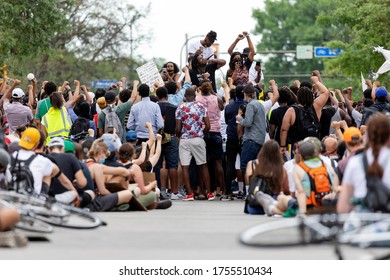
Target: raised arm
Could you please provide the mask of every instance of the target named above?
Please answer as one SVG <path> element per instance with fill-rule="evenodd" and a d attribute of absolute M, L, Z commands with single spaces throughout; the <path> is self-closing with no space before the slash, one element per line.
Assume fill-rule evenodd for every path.
<path fill-rule="evenodd" d="M 322 111 L 323 106 L 325 105 L 329 97 L 330 93 L 328 89 L 321 83 L 318 76 L 314 75 L 311 78 L 312 83 L 316 85 L 321 94 L 314 100 L 313 105 L 317 115 L 320 118 Z"/>
<path fill-rule="evenodd" d="M 133 83 L 133 88 L 131 96 L 129 100 L 133 105 L 138 95 L 138 86 L 139 82 L 138 80 L 134 80 Z"/>
<path fill-rule="evenodd" d="M 248 58 L 251 62 L 252 61 L 254 60 L 255 50 L 253 43 L 250 38 L 250 34 L 246 31 L 243 31 L 243 34 L 247 39 L 249 50 Z"/>
<path fill-rule="evenodd" d="M 86 101 L 90 106 L 92 103 L 92 99 L 88 92 L 87 88 L 84 84 L 83 86 L 82 84 L 81 89 L 84 93 L 85 95 Z"/>
<path fill-rule="evenodd" d="M 157 134 L 156 138 L 157 140 L 155 152 L 153 153 L 154 154 L 150 153 L 149 160 L 152 166 L 154 167 L 157 163 L 160 157 L 161 153 L 161 148 L 162 136 L 159 134 Z"/>
<path fill-rule="evenodd" d="M 242 34 L 239 34 L 233 42 L 228 49 L 228 54 L 231 55 L 232 55 L 233 52 L 236 46 L 239 41 L 244 39 L 246 37 Z"/>
<path fill-rule="evenodd" d="M 271 99 L 270 99 L 272 103 L 273 106 L 278 100 L 279 98 L 279 95 L 278 86 L 274 80 L 270 80 L 270 82 L 269 83 L 273 93 Z"/>

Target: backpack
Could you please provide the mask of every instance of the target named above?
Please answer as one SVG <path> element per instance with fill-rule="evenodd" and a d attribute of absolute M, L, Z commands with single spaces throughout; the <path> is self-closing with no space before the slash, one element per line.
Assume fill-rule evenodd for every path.
<path fill-rule="evenodd" d="M 29 194 L 34 194 L 34 178 L 29 166 L 33 160 L 37 157 L 36 153 L 26 160 L 22 160 L 18 159 L 19 151 L 14 159 L 12 156 L 11 163 L 11 173 L 12 179 L 11 183 L 14 189 L 18 192 L 26 192 Z"/>
<path fill-rule="evenodd" d="M 367 156 L 365 152 L 363 155 L 363 164 L 366 177 L 367 185 L 367 193 L 363 201 L 364 206 L 370 210 L 374 212 L 380 211 L 383 212 L 390 213 L 390 191 L 384 184 L 380 178 L 373 176 L 368 174 L 368 165 Z"/>
<path fill-rule="evenodd" d="M 248 205 L 255 208 L 262 208 L 261 204 L 256 200 L 255 195 L 258 191 L 262 191 L 262 192 L 270 195 L 273 196 L 272 192 L 268 186 L 266 179 L 259 177 L 255 176 L 257 177 L 253 177 L 248 188 L 248 192 L 245 201 L 244 212 L 247 213 L 247 207 Z"/>
<path fill-rule="evenodd" d="M 296 117 L 295 123 L 289 130 L 289 135 L 294 144 L 295 143 L 307 137 L 315 137 L 320 138 L 321 129 L 321 125 L 319 121 L 313 106 L 306 108 L 301 106 L 295 105 L 291 105 L 294 109 Z"/>
<path fill-rule="evenodd" d="M 308 174 L 310 182 L 310 190 L 311 188 L 310 194 L 306 201 L 306 205 L 318 206 L 322 206 L 322 198 L 331 192 L 331 181 L 327 170 L 325 165 L 321 160 L 322 166 L 315 168 L 311 168 L 306 165 L 302 160 L 297 164 Z"/>
<path fill-rule="evenodd" d="M 390 116 L 390 104 L 374 104 L 373 106 L 367 107 L 364 108 L 364 112 L 362 118 L 361 125 L 366 125 L 367 122 L 370 117 L 378 114 L 382 114 L 385 115 Z"/>
<path fill-rule="evenodd" d="M 115 129 L 117 136 L 118 134 L 119 139 L 122 139 L 123 133 L 123 127 L 121 122 L 117 114 L 116 113 L 116 108 L 118 108 L 114 105 L 113 104 L 109 105 L 104 109 L 102 111 L 105 115 L 105 120 L 104 131 L 105 133 L 109 133 L 109 127 L 113 127 Z"/>
<path fill-rule="evenodd" d="M 72 125 L 70 129 L 69 136 L 70 139 L 76 141 L 83 139 L 88 135 L 88 130 L 90 127 L 89 123 L 89 119 L 84 118 L 82 117 L 78 117 Z"/>

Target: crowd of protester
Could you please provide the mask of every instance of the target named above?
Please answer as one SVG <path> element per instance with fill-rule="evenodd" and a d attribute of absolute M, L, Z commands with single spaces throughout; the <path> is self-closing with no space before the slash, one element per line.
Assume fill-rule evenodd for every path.
<path fill-rule="evenodd" d="M 107 89 L 99 88 L 92 91 L 76 79 L 72 82 L 40 81 L 34 78 L 25 90 L 20 87 L 21 80 L 4 77 L 0 90 L 1 123 L 4 140 L 0 153 L 0 178 L 3 189 L 12 184 L 12 162 L 26 161 L 33 176 L 34 193 L 52 196 L 59 201 L 88 208 L 92 211 L 121 211 L 165 209 L 172 205 L 172 200 L 245 200 L 245 213 L 291 216 L 324 206 L 336 208 L 340 212 L 349 212 L 356 206 L 350 201 L 364 198 L 367 192 L 365 172 L 382 180 L 386 187 L 390 189 L 390 120 L 390 93 L 377 82 L 366 81 L 369 88 L 352 98 L 352 89 L 347 83 L 343 89 L 328 88 L 322 81 L 320 71 L 314 70 L 310 78 L 279 86 L 274 80 L 264 81 L 260 63 L 254 60 L 255 49 L 248 32 L 240 33 L 229 48 L 230 59 L 224 83 L 217 89 L 215 71 L 225 65 L 225 60 L 215 56 L 211 46 L 217 38 L 216 32 L 210 31 L 204 38 L 193 43 L 189 48 L 188 64 L 181 69 L 172 61 L 166 62 L 160 72 L 164 82 L 153 87 L 135 80 L 129 83 L 124 78 Z M 18 218 L 18 212 L 2 208 L 0 212 L 0 230 L 7 230 Z M 242 39 L 248 43 L 242 52 L 236 50 Z M 364 171 L 363 156 L 368 162 L 368 169 Z"/>

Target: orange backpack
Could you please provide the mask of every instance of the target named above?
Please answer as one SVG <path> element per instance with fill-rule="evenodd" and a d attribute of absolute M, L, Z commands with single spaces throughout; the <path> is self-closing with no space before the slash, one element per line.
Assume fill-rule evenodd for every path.
<path fill-rule="evenodd" d="M 311 168 L 306 165 L 302 160 L 297 164 L 308 174 L 310 182 L 310 187 L 311 189 L 309 197 L 307 198 L 306 205 L 318 206 L 322 206 L 322 198 L 331 192 L 331 181 L 325 165 L 323 161 L 321 166 L 317 168 Z"/>

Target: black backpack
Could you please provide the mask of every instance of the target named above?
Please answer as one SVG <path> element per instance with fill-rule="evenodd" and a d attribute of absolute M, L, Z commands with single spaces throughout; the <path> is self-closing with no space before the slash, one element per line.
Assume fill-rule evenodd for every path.
<path fill-rule="evenodd" d="M 78 117 L 72 125 L 69 134 L 69 138 L 72 140 L 77 141 L 85 138 L 88 134 L 88 130 L 90 127 L 89 123 L 89 119 L 87 119 L 82 117 Z"/>
<path fill-rule="evenodd" d="M 374 212 L 380 211 L 381 212 L 390 213 L 390 191 L 384 184 L 380 178 L 368 174 L 368 164 L 367 157 L 366 153 L 363 153 L 363 164 L 366 177 L 367 185 L 367 193 L 363 201 L 364 206 L 370 210 Z"/>
<path fill-rule="evenodd" d="M 34 159 L 38 156 L 35 154 L 31 156 L 26 160 L 22 160 L 18 159 L 19 151 L 14 159 L 12 156 L 11 163 L 11 171 L 12 179 L 11 183 L 14 189 L 18 192 L 26 192 L 29 194 L 34 194 L 34 178 L 29 166 Z"/>
<path fill-rule="evenodd" d="M 258 191 L 262 191 L 262 192 L 270 195 L 273 196 L 273 194 L 271 190 L 268 186 L 266 179 L 259 177 L 256 176 L 251 179 L 248 189 L 248 192 L 245 201 L 244 212 L 247 213 L 247 205 L 257 208 L 262 208 L 261 204 L 256 200 L 255 195 Z"/>
<path fill-rule="evenodd" d="M 321 129 L 321 125 L 319 121 L 313 106 L 307 108 L 297 105 L 292 105 L 295 111 L 296 119 L 294 124 L 289 130 L 289 136 L 293 143 L 295 143 L 308 137 L 315 137 L 320 138 Z"/>

